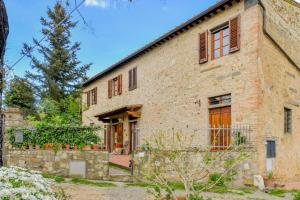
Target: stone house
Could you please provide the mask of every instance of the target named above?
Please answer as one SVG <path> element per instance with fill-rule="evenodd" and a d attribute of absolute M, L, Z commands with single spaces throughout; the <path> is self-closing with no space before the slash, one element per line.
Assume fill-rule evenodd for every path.
<path fill-rule="evenodd" d="M 199 133 L 199 145 L 212 145 L 217 151 L 234 143 L 247 142 L 256 150 L 257 155 L 255 159 L 256 173 L 265 175 L 271 170 L 277 179 L 292 181 L 300 178 L 300 149 L 298 144 L 300 140 L 300 34 L 300 10 L 299 4 L 293 1 L 275 0 L 222 0 L 206 10 L 96 75 L 85 82 L 82 96 L 84 105 L 88 106 L 81 116 L 84 124 L 97 124 L 105 126 L 107 130 L 102 134 L 104 144 L 109 152 L 113 152 L 119 149 L 123 149 L 125 153 L 131 153 L 133 149 L 142 144 L 156 131 L 179 130 L 187 134 L 193 132 Z"/>

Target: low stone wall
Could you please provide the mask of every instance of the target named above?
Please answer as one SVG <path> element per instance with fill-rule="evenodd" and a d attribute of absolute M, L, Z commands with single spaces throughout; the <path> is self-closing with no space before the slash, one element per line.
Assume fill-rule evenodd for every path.
<path fill-rule="evenodd" d="M 17 166 L 29 169 L 34 170 L 40 171 L 48 174 L 69 177 L 79 177 L 97 180 L 98 179 L 104 180 L 108 178 L 109 174 L 109 158 L 107 152 L 97 151 L 65 151 L 63 150 L 56 152 L 52 150 L 8 150 L 6 157 L 6 161 L 7 166 Z"/>
<path fill-rule="evenodd" d="M 235 172 L 236 174 L 232 180 L 229 184 L 236 186 L 249 185 L 253 185 L 253 178 L 257 171 L 257 152 L 253 148 L 245 149 L 242 151 L 224 151 L 220 152 L 194 151 L 184 151 L 185 153 L 181 154 L 182 159 L 176 159 L 177 161 L 182 160 L 182 162 L 178 162 L 178 168 L 185 169 L 184 165 L 190 169 L 190 174 L 194 173 L 193 177 L 197 179 L 198 174 L 202 178 L 203 174 L 202 169 L 208 168 L 204 171 L 211 173 L 220 173 L 224 172 L 228 170 L 226 162 L 230 162 L 235 159 L 236 165 L 230 170 Z M 162 152 L 140 151 L 136 151 L 134 157 L 134 178 L 137 180 L 142 180 L 145 175 L 144 172 L 147 174 L 149 170 L 153 169 L 153 167 L 165 174 L 165 177 L 170 180 L 179 180 L 178 174 L 176 173 L 168 166 L 170 162 L 166 160 L 170 152 Z M 204 161 L 209 158 L 215 160 L 210 164 L 205 166 Z M 237 161 L 242 154 L 247 156 L 243 159 Z"/>

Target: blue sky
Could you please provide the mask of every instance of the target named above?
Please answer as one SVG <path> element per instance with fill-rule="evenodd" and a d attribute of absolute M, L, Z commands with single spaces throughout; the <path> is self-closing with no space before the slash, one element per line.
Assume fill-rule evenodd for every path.
<path fill-rule="evenodd" d="M 151 41 L 183 22 L 214 4 L 217 0 L 133 0 L 132 4 L 124 0 L 87 0 L 86 4 L 79 9 L 90 26 L 88 29 L 80 20 L 78 13 L 73 13 L 73 20 L 79 20 L 78 27 L 73 30 L 73 35 L 72 40 L 82 42 L 81 50 L 78 54 L 79 59 L 84 63 L 94 63 L 87 75 L 91 76 L 103 70 L 127 55 Z M 7 8 L 10 26 L 10 33 L 7 44 L 7 48 L 5 60 L 7 64 L 12 65 L 19 57 L 23 42 L 32 42 L 32 37 L 41 38 L 40 32 L 41 28 L 39 20 L 41 16 L 45 16 L 47 6 L 53 6 L 56 0 L 4 0 Z M 31 70 L 30 61 L 25 57 L 14 69 L 13 74 L 23 76 L 26 70 Z"/>

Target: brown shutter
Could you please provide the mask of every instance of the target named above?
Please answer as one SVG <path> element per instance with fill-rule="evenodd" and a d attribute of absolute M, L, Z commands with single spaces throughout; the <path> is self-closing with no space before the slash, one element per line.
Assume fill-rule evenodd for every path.
<path fill-rule="evenodd" d="M 95 104 L 97 104 L 97 87 L 93 90 L 95 90 Z"/>
<path fill-rule="evenodd" d="M 206 31 L 204 32 L 199 34 L 199 64 L 204 63 L 208 61 L 208 31 Z"/>
<path fill-rule="evenodd" d="M 122 74 L 120 74 L 117 79 L 118 87 L 118 95 L 121 95 L 122 93 Z"/>
<path fill-rule="evenodd" d="M 212 33 L 211 36 L 211 59 L 212 61 L 215 57 L 214 54 L 214 33 Z"/>
<path fill-rule="evenodd" d="M 112 98 L 112 80 L 108 80 L 108 98 Z"/>
<path fill-rule="evenodd" d="M 136 66 L 133 70 L 133 89 L 136 89 L 137 87 L 137 68 Z"/>
<path fill-rule="evenodd" d="M 129 75 L 128 73 L 129 81 L 129 90 L 132 90 L 132 70 L 133 69 L 129 70 Z"/>
<path fill-rule="evenodd" d="M 240 16 L 237 16 L 229 21 L 230 35 L 230 51 L 231 53 L 239 50 L 240 48 Z"/>
<path fill-rule="evenodd" d="M 88 91 L 87 94 L 87 105 L 89 108 L 90 104 L 90 91 Z"/>

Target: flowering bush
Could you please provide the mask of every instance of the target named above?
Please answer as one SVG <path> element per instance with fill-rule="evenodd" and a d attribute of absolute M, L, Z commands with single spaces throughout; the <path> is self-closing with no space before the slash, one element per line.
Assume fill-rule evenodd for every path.
<path fill-rule="evenodd" d="M 0 200 L 57 200 L 66 199 L 62 197 L 65 195 L 60 195 L 51 188 L 52 180 L 43 178 L 40 172 L 32 171 L 28 170 L 18 167 L 2 167 L 0 170 Z"/>

